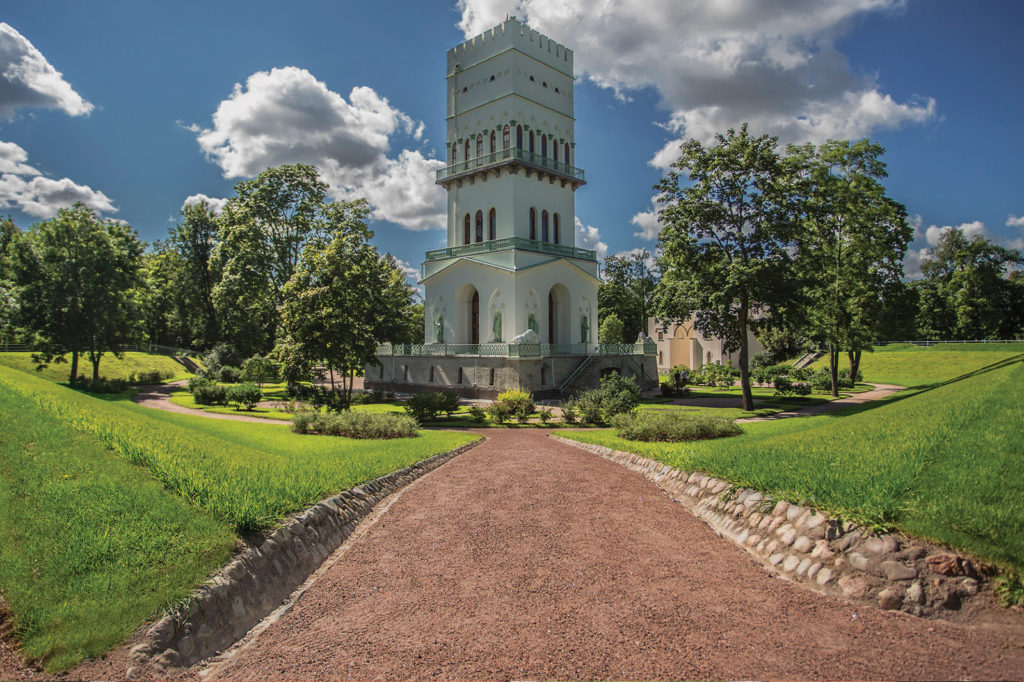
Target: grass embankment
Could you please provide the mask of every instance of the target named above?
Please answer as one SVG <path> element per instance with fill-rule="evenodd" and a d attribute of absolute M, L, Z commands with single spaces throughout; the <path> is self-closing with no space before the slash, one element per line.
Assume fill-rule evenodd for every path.
<path fill-rule="evenodd" d="M 100 374 L 108 378 L 127 380 L 132 373 L 158 370 L 166 376 L 165 382 L 185 379 L 193 375 L 182 364 L 170 356 L 133 352 L 128 352 L 122 360 L 111 354 L 104 354 L 100 364 Z M 68 382 L 70 373 L 70 363 L 51 364 L 41 371 L 37 371 L 35 363 L 31 359 L 32 354 L 27 352 L 0 352 L 0 364 L 9 367 L 33 374 L 52 381 Z M 91 378 L 92 366 L 86 356 L 80 356 L 79 365 L 79 374 Z"/>
<path fill-rule="evenodd" d="M 474 440 L 473 435 L 422 430 L 417 438 L 382 442 L 292 434 L 285 425 L 258 425 L 174 414 L 140 407 L 125 400 L 101 400 L 31 374 L 0 366 L 0 531 L 3 535 L 0 587 L 7 601 L 25 654 L 42 660 L 51 673 L 112 647 L 157 610 L 182 596 L 226 559 L 235 532 L 264 528 L 324 497 Z"/>
<path fill-rule="evenodd" d="M 865 355 L 865 374 L 868 379 L 919 386 L 889 399 L 820 416 L 744 425 L 744 435 L 722 440 L 677 444 L 643 443 L 618 439 L 612 430 L 567 433 L 566 437 L 643 455 L 685 470 L 699 470 L 794 501 L 801 501 L 862 522 L 900 530 L 949 545 L 1004 566 L 1024 569 L 1024 504 L 1019 493 L 1024 486 L 1024 414 L 1019 397 L 1024 381 L 1024 356 L 1004 347 L 997 351 L 957 353 L 966 366 L 958 370 L 949 362 L 935 362 L 931 349 L 888 353 L 875 365 L 875 357 Z"/>

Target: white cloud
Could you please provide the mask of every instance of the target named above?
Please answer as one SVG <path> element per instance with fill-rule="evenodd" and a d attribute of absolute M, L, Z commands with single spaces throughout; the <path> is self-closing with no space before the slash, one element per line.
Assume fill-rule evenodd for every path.
<path fill-rule="evenodd" d="M 34 107 L 58 109 L 72 116 L 87 114 L 95 107 L 81 97 L 30 41 L 8 24 L 0 22 L 0 115 L 9 119 L 14 117 L 16 109 Z"/>
<path fill-rule="evenodd" d="M 420 270 L 406 261 L 396 257 L 395 259 L 399 268 L 407 279 L 418 280 L 420 275 Z"/>
<path fill-rule="evenodd" d="M 660 211 L 657 201 L 657 197 L 652 197 L 651 201 L 652 205 L 651 210 L 638 212 L 631 218 L 631 223 L 640 229 L 634 233 L 634 237 L 639 237 L 643 239 L 652 241 L 657 239 L 663 226 L 658 219 L 658 215 Z"/>
<path fill-rule="evenodd" d="M 754 132 L 779 135 L 782 143 L 861 137 L 876 131 L 929 120 L 937 114 L 935 100 L 926 97 L 900 102 L 880 89 L 875 75 L 855 73 L 833 43 L 854 20 L 870 12 L 889 11 L 902 6 L 902 0 L 678 0 L 609 0 L 597 4 L 578 0 L 517 0 L 512 3 L 489 0 L 458 0 L 462 16 L 458 25 L 468 38 L 499 23 L 509 11 L 528 21 L 531 26 L 574 49 L 575 68 L 596 84 L 613 90 L 622 97 L 634 89 L 654 87 L 671 115 L 664 127 L 677 136 L 651 160 L 654 165 L 668 166 L 684 137 L 708 141 L 714 134 L 749 121 Z"/>
<path fill-rule="evenodd" d="M 197 193 L 186 198 L 181 206 L 181 210 L 190 205 L 199 203 L 205 201 L 214 214 L 219 214 L 229 199 L 223 198 L 213 198 L 201 193 Z"/>
<path fill-rule="evenodd" d="M 904 279 L 918 279 L 922 277 L 921 264 L 928 254 L 929 248 L 921 248 L 919 249 L 908 249 L 905 255 L 903 266 L 904 270 Z"/>
<path fill-rule="evenodd" d="M 649 269 L 653 270 L 657 268 L 657 260 L 654 254 L 653 256 L 648 249 L 641 247 L 637 247 L 629 250 L 618 252 L 612 255 L 613 257 L 628 258 L 641 255 L 647 252 L 647 257 L 643 260 Z"/>
<path fill-rule="evenodd" d="M 598 257 L 602 259 L 606 257 L 608 250 L 608 245 L 600 240 L 600 236 L 598 228 L 584 224 L 577 216 L 575 222 L 576 237 L 575 244 L 577 248 L 590 249 L 596 251 Z"/>
<path fill-rule="evenodd" d="M 1005 225 L 1012 227 L 1019 227 L 1024 228 L 1024 216 L 1019 217 L 1011 214 L 1007 219 Z"/>
<path fill-rule="evenodd" d="M 0 141 L 0 209 L 16 209 L 38 218 L 49 218 L 55 215 L 59 208 L 68 207 L 79 201 L 101 213 L 116 212 L 111 199 L 101 192 L 86 185 L 81 185 L 67 178 L 56 180 L 44 176 L 36 169 L 27 163 L 28 157 L 27 152 L 17 144 Z"/>
<path fill-rule="evenodd" d="M 308 163 L 316 166 L 336 198 L 366 197 L 374 207 L 374 218 L 388 220 L 413 230 L 440 228 L 445 224 L 445 192 L 433 184 L 434 171 L 446 165 L 441 161 L 424 157 L 422 152 L 404 149 L 396 156 L 389 156 L 391 137 L 401 133 L 420 140 L 425 126 L 396 109 L 370 87 L 354 87 L 346 100 L 302 68 L 286 67 L 253 73 L 243 85 L 238 83 L 229 97 L 221 102 L 214 114 L 212 128 L 199 130 L 197 138 L 201 148 L 222 170 L 224 177 L 253 177 L 267 167 L 288 163 Z"/>
<path fill-rule="evenodd" d="M 968 240 L 971 240 L 978 236 L 987 237 L 985 225 L 980 221 L 976 221 L 966 222 L 956 226 L 941 226 L 931 225 L 924 232 L 925 240 L 929 246 L 933 246 L 937 245 L 941 235 L 955 229 L 961 231 Z"/>

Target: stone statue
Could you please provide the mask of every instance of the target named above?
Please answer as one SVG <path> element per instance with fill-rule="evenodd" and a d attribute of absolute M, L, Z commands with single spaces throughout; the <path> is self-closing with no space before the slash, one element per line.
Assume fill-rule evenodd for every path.
<path fill-rule="evenodd" d="M 444 323 L 442 314 L 437 316 L 434 326 L 435 336 L 435 342 L 440 344 L 444 342 Z"/>
<path fill-rule="evenodd" d="M 580 326 L 581 343 L 589 343 L 589 333 L 590 329 L 588 317 L 584 314 L 581 319 Z"/>
<path fill-rule="evenodd" d="M 538 325 L 534 313 L 531 312 L 529 315 L 527 327 L 534 332 L 539 334 Z"/>
<path fill-rule="evenodd" d="M 493 328 L 493 334 L 494 342 L 500 343 L 502 340 L 502 322 L 501 313 L 496 313 L 494 317 Z"/>
<path fill-rule="evenodd" d="M 527 329 L 527 330 L 513 339 L 511 343 L 522 344 L 539 344 L 539 338 L 537 332 L 532 329 Z"/>

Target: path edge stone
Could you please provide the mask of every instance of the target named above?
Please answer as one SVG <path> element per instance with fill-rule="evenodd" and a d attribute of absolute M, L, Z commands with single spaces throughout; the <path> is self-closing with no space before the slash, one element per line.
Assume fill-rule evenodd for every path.
<path fill-rule="evenodd" d="M 949 549 L 895 533 L 875 533 L 861 525 L 830 518 L 821 511 L 777 499 L 760 491 L 740 487 L 701 472 L 687 472 L 642 456 L 551 434 L 551 438 L 608 459 L 650 480 L 724 538 L 741 548 L 772 572 L 820 593 L 885 610 L 894 610 L 922 617 L 950 616 L 978 594 L 989 577 L 970 560 Z"/>
<path fill-rule="evenodd" d="M 131 680 L 147 677 L 165 678 L 231 646 L 290 596 L 352 533 L 360 522 L 380 501 L 419 478 L 484 441 L 480 438 L 473 442 L 433 456 L 325 499 L 289 518 L 260 543 L 236 556 L 210 579 L 194 590 L 184 603 L 155 622 L 129 653 L 130 665 L 125 678 Z"/>

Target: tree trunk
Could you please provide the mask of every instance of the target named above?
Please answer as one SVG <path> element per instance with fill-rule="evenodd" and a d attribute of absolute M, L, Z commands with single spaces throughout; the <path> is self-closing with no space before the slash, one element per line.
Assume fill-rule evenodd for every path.
<path fill-rule="evenodd" d="M 70 376 L 69 384 L 72 386 L 75 386 L 77 382 L 77 378 L 79 354 L 77 349 L 72 351 L 72 356 Z"/>
<path fill-rule="evenodd" d="M 335 390 L 334 373 L 333 365 L 329 364 L 328 363 L 328 367 L 330 379 L 330 383 L 332 392 L 336 391 Z"/>
<path fill-rule="evenodd" d="M 99 369 L 101 357 L 98 353 L 90 358 L 93 368 L 93 376 L 92 380 L 94 385 L 99 381 Z"/>
<path fill-rule="evenodd" d="M 861 358 L 861 349 L 856 351 L 848 351 L 848 356 L 850 364 L 850 371 L 851 381 L 856 386 L 858 371 L 859 373 L 859 365 Z"/>
<path fill-rule="evenodd" d="M 839 349 L 834 343 L 830 342 L 829 345 L 829 356 L 831 383 L 831 396 L 834 398 L 838 398 L 838 373 Z"/>
<path fill-rule="evenodd" d="M 748 304 L 745 295 L 741 300 L 738 318 L 740 339 L 739 356 L 739 363 L 743 410 L 753 412 L 754 406 L 750 381 L 748 351 L 747 324 Z"/>

